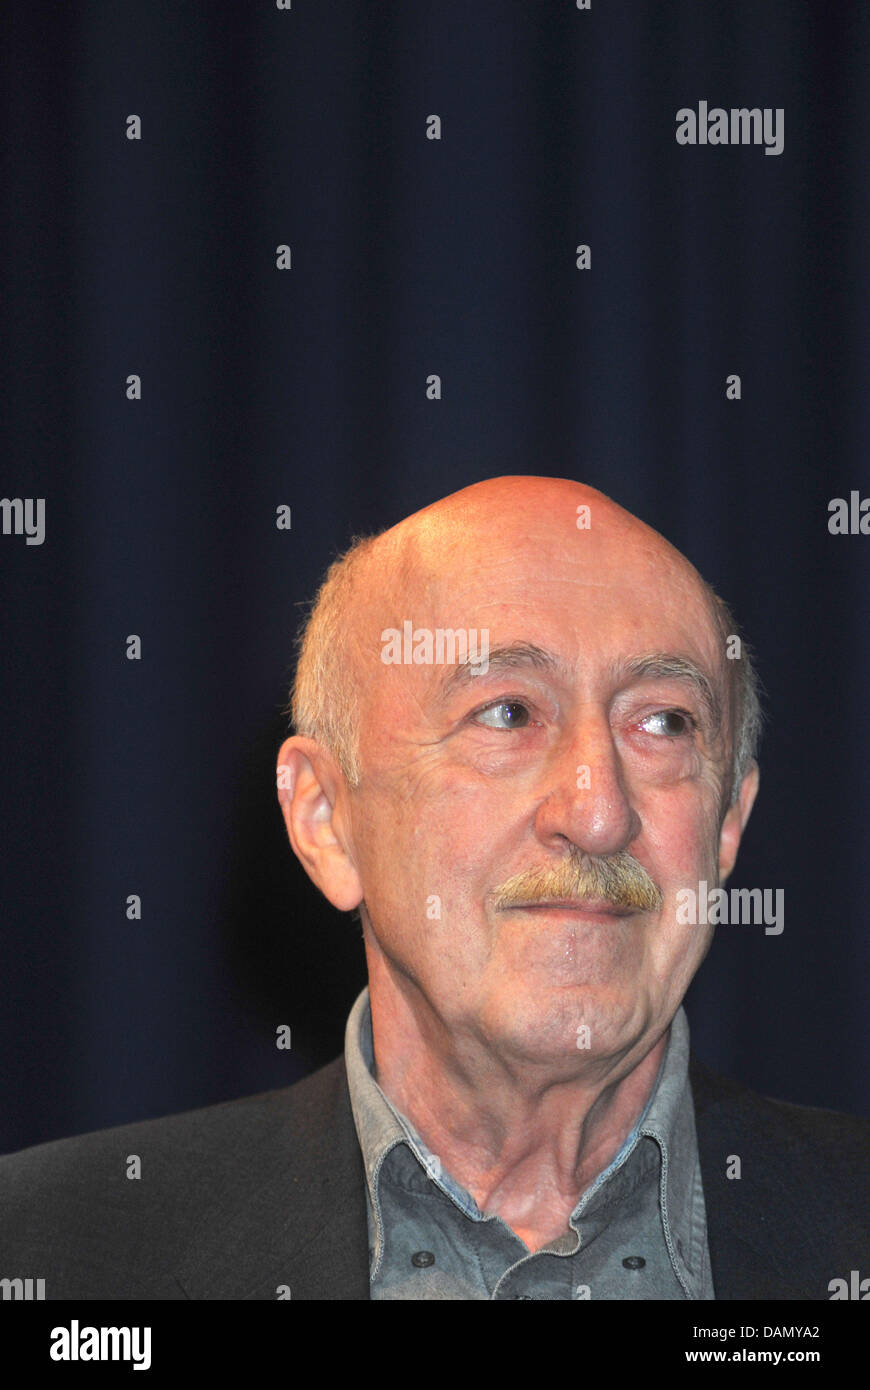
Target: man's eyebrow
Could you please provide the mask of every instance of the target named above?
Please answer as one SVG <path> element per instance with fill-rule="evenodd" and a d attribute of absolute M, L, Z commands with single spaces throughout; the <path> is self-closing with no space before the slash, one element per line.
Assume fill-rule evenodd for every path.
<path fill-rule="evenodd" d="M 721 728 L 723 714 L 722 705 L 714 685 L 704 671 L 692 661 L 687 658 L 669 654 L 656 653 L 619 662 L 612 672 L 616 681 L 624 681 L 626 677 L 637 680 L 648 679 L 675 679 L 690 683 L 694 688 L 705 710 L 713 733 L 717 733 Z"/>
<path fill-rule="evenodd" d="M 460 663 L 443 682 L 440 693 L 445 699 L 457 690 L 480 681 L 482 674 L 498 674 L 518 669 L 530 668 L 552 672 L 562 672 L 563 663 L 553 654 L 533 644 L 525 642 L 516 642 L 490 648 L 483 673 L 480 658 L 476 661 L 470 659 Z"/>

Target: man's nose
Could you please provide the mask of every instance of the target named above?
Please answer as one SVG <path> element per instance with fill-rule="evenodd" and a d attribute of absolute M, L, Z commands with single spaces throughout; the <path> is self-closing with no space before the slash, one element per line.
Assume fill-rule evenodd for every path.
<path fill-rule="evenodd" d="M 627 849 L 641 831 L 641 821 L 629 798 L 618 753 L 608 722 L 603 716 L 589 716 L 574 726 L 547 768 L 546 776 L 551 788 L 540 803 L 536 816 L 537 833 L 543 842 L 569 841 L 587 854 L 603 856 Z"/>

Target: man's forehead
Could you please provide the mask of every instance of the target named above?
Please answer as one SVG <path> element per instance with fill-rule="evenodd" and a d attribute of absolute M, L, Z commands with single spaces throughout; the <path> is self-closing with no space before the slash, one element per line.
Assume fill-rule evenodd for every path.
<path fill-rule="evenodd" d="M 527 575 L 545 581 L 609 578 L 632 571 L 637 577 L 676 584 L 684 590 L 701 589 L 701 580 L 688 560 L 656 531 L 597 491 L 556 479 L 505 479 L 469 488 L 407 519 L 384 536 L 386 557 L 411 597 L 451 595 L 468 586 L 507 582 L 512 572 L 519 583 Z"/>
<path fill-rule="evenodd" d="M 585 625 L 589 615 L 645 615 L 666 625 L 669 617 L 679 616 L 680 624 L 697 633 L 706 648 L 714 629 L 712 608 L 703 582 L 688 560 L 658 534 L 620 509 L 604 511 L 597 529 L 582 532 L 570 521 L 573 514 L 565 506 L 523 519 L 499 511 L 490 527 L 478 528 L 479 513 L 418 526 L 403 535 L 398 527 L 384 538 L 390 542 L 368 585 L 369 629 L 409 619 L 416 625 L 472 626 L 513 606 L 532 623 L 549 613 Z M 390 623 L 384 609 L 389 604 Z"/>

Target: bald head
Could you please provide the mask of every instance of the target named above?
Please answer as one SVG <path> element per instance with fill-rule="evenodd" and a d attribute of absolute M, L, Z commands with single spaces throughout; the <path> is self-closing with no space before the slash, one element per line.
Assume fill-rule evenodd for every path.
<path fill-rule="evenodd" d="M 394 672 L 383 665 L 383 634 L 413 623 L 414 630 L 489 631 L 505 620 L 516 627 L 533 596 L 536 607 L 581 605 L 604 616 L 616 595 L 623 603 L 634 593 L 654 614 L 656 602 L 678 618 L 700 646 L 714 712 L 720 719 L 724 753 L 723 804 L 734 799 L 745 771 L 755 757 L 760 723 L 756 682 L 748 650 L 740 638 L 738 660 L 726 660 L 726 643 L 740 637 L 728 609 L 686 558 L 661 535 L 600 492 L 573 480 L 509 475 L 476 483 L 420 510 L 379 535 L 359 539 L 330 568 L 303 633 L 292 702 L 295 728 L 328 748 L 353 787 L 362 776 L 361 732 L 372 747 L 390 731 L 377 729 L 383 681 L 406 679 L 408 700 L 416 701 L 440 674 L 435 671 Z M 669 653 L 646 651 L 647 658 Z"/>

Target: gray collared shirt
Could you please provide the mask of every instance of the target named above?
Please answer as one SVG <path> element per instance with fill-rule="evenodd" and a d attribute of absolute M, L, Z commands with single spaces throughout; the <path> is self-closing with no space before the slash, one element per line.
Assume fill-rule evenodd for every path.
<path fill-rule="evenodd" d="M 351 1102 L 366 1173 L 371 1299 L 558 1299 L 714 1299 L 692 1096 L 688 1076 L 689 1028 L 682 1006 L 673 1019 L 663 1061 L 648 1103 L 616 1157 L 581 1196 L 565 1234 L 534 1254 L 499 1216 L 481 1212 L 472 1196 L 443 1170 L 408 1120 L 392 1105 L 373 1076 L 373 1047 L 368 988 L 355 1001 L 346 1027 L 345 1058 Z"/>

